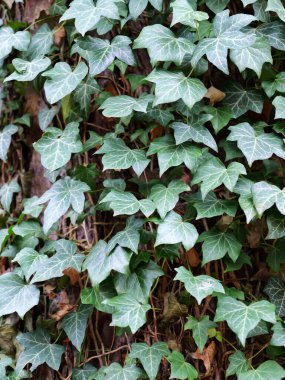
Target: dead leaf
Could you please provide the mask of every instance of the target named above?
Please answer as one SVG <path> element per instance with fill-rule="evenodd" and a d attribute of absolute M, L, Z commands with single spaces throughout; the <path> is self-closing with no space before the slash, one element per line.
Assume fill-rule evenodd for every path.
<path fill-rule="evenodd" d="M 201 262 L 199 253 L 197 252 L 195 248 L 193 248 L 186 252 L 186 254 L 188 258 L 188 262 L 190 265 L 190 267 L 196 268 Z"/>
<path fill-rule="evenodd" d="M 152 142 L 155 138 L 163 136 L 164 132 L 164 128 L 162 126 L 158 126 L 154 128 L 150 133 L 150 139 Z"/>
<path fill-rule="evenodd" d="M 216 345 L 214 341 L 212 341 L 208 346 L 204 348 L 203 353 L 200 353 L 200 352 L 199 348 L 195 353 L 191 354 L 192 358 L 200 360 L 202 360 L 206 370 L 205 376 L 209 376 L 210 375 L 212 371 L 212 367 L 214 366 L 214 359 L 216 352 Z"/>
<path fill-rule="evenodd" d="M 74 285 L 79 282 L 80 277 L 79 273 L 74 269 L 72 268 L 68 268 L 63 271 L 64 275 L 68 276 L 70 280 L 71 285 Z"/>
<path fill-rule="evenodd" d="M 247 227 L 248 232 L 247 236 L 247 240 L 250 246 L 250 248 L 255 248 L 259 247 L 262 234 L 262 225 L 261 221 L 257 221 L 254 223 L 250 223 Z"/>
<path fill-rule="evenodd" d="M 164 297 L 164 304 L 163 315 L 161 323 L 164 325 L 167 325 L 176 321 L 180 318 L 180 317 L 185 316 L 188 314 L 188 307 L 185 305 L 179 303 L 174 294 L 170 293 L 166 293 Z"/>
<path fill-rule="evenodd" d="M 212 106 L 221 101 L 225 98 L 226 94 L 213 86 L 211 86 L 208 90 L 205 96 L 207 98 L 209 98 L 209 104 L 212 105 Z"/>
<path fill-rule="evenodd" d="M 53 35 L 54 43 L 59 46 L 60 45 L 61 45 L 62 40 L 65 38 L 66 34 L 64 27 L 61 27 L 59 28 L 55 31 Z"/>
<path fill-rule="evenodd" d="M 74 308 L 74 305 L 71 304 L 68 296 L 66 292 L 64 291 L 60 291 L 62 292 L 58 293 L 51 303 L 49 310 L 49 316 L 57 321 L 61 320 L 68 312 Z"/>
<path fill-rule="evenodd" d="M 40 109 L 44 106 L 44 103 L 42 98 L 38 92 L 31 87 L 28 87 L 28 88 L 25 93 L 25 103 L 24 107 L 25 113 L 29 113 L 32 117 L 37 117 Z"/>
<path fill-rule="evenodd" d="M 47 11 L 51 5 L 53 0 L 26 0 L 25 2 L 25 6 L 23 20 L 24 21 L 28 23 L 32 23 L 39 18 L 41 12 L 43 11 Z"/>

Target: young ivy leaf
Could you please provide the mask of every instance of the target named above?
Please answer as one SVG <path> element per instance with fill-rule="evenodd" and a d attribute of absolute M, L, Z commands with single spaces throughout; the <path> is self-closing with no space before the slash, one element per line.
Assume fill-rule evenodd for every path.
<path fill-rule="evenodd" d="M 20 82 L 24 81 L 25 82 L 34 80 L 40 73 L 44 71 L 50 66 L 51 62 L 52 61 L 48 58 L 36 58 L 30 62 L 22 59 L 17 58 L 12 61 L 12 62 L 16 70 L 15 72 L 14 72 L 9 76 L 5 78 L 4 82 L 15 80 Z"/>
<path fill-rule="evenodd" d="M 128 65 L 132 66 L 136 64 L 136 61 L 130 45 L 132 41 L 129 37 L 120 35 L 113 38 L 113 39 L 110 43 L 109 40 L 105 40 L 89 36 L 82 38 L 78 38 L 72 48 L 72 53 L 77 53 L 81 56 L 88 61 L 90 70 L 89 73 L 92 76 L 99 74 L 109 67 L 116 58 Z"/>
<path fill-rule="evenodd" d="M 210 120 L 216 134 L 222 129 L 226 126 L 233 117 L 233 113 L 231 109 L 228 107 L 221 107 L 217 108 L 210 106 L 205 106 L 204 108 L 205 112 L 206 112 L 213 117 Z"/>
<path fill-rule="evenodd" d="M 35 205 L 39 205 L 50 201 L 44 213 L 44 223 L 43 228 L 45 233 L 51 228 L 54 223 L 60 219 L 60 217 L 64 215 L 71 206 L 75 212 L 80 213 L 83 211 L 84 205 L 84 193 L 90 190 L 88 185 L 80 181 L 66 177 L 63 179 L 61 179 L 54 183 L 51 188 L 44 193 L 35 203 Z"/>
<path fill-rule="evenodd" d="M 172 180 L 167 187 L 161 184 L 156 185 L 151 188 L 150 198 L 154 203 L 156 207 L 161 218 L 165 218 L 166 214 L 174 208 L 179 199 L 179 194 L 185 191 L 189 191 L 190 187 L 181 180 Z"/>
<path fill-rule="evenodd" d="M 219 13 L 215 17 L 213 23 L 213 37 L 204 39 L 199 42 L 194 52 L 191 62 L 192 66 L 196 66 L 203 55 L 206 55 L 209 61 L 219 69 L 226 74 L 229 74 L 227 59 L 228 49 L 243 49 L 253 45 L 257 37 L 252 33 L 244 33 L 241 29 L 245 27 L 257 18 L 253 16 L 239 13 L 233 16 L 229 16 L 229 10 L 224 11 Z"/>
<path fill-rule="evenodd" d="M 284 93 L 285 91 L 285 74 L 284 72 L 280 72 L 275 76 L 274 80 L 272 80 L 262 81 L 261 86 L 262 84 L 262 87 L 266 93 L 268 97 L 272 97 L 275 93 L 276 91 Z"/>
<path fill-rule="evenodd" d="M 11 144 L 11 137 L 18 131 L 18 127 L 16 125 L 12 124 L 9 124 L 5 126 L 0 133 L 0 159 L 4 161 L 6 161 L 9 148 Z"/>
<path fill-rule="evenodd" d="M 166 343 L 162 342 L 156 342 L 149 346 L 145 343 L 133 343 L 131 349 L 129 356 L 130 358 L 139 359 L 143 366 L 150 380 L 155 380 L 158 372 L 159 367 L 162 357 L 168 356 L 170 353 Z"/>
<path fill-rule="evenodd" d="M 263 181 L 256 183 L 252 185 L 252 194 L 255 207 L 259 214 L 262 215 L 266 210 L 270 208 L 275 204 L 278 210 L 285 216 L 285 188 L 282 190 L 276 186 Z"/>
<path fill-rule="evenodd" d="M 199 236 L 195 226 L 187 222 L 184 222 L 181 216 L 175 212 L 171 210 L 167 215 L 163 221 L 163 222 L 159 224 L 157 232 L 157 236 L 156 240 L 155 245 L 156 246 L 163 244 L 171 244 L 182 243 L 186 250 L 191 249 L 195 244 Z"/>
<path fill-rule="evenodd" d="M 56 371 L 59 369 L 62 355 L 65 351 L 64 347 L 56 344 L 50 343 L 51 338 L 47 331 L 39 328 L 36 331 L 30 332 L 18 335 L 17 339 L 21 345 L 24 349 L 20 354 L 17 362 L 16 369 L 18 374 L 28 363 L 32 363 L 31 371 L 34 371 L 40 364 L 46 363 L 50 367 Z"/>
<path fill-rule="evenodd" d="M 276 380 L 280 380 L 284 379 L 285 375 L 285 371 L 276 361 L 270 360 L 268 360 L 259 365 L 257 369 L 250 370 L 246 372 L 241 372 L 238 376 L 238 380 L 268 380 L 272 379 Z"/>
<path fill-rule="evenodd" d="M 236 125 L 229 128 L 231 132 L 227 139 L 227 140 L 232 141 L 236 141 L 239 148 L 245 156 L 248 162 L 249 166 L 252 166 L 252 163 L 257 160 L 264 160 L 270 158 L 274 154 L 284 159 L 285 159 L 285 146 L 283 141 L 278 136 L 273 133 L 267 133 L 263 131 L 257 131 L 251 127 L 249 123 L 245 122 Z"/>
<path fill-rule="evenodd" d="M 64 21 L 72 19 L 75 19 L 75 27 L 80 34 L 84 36 L 86 32 L 95 29 L 99 21 L 104 17 L 111 19 L 119 19 L 118 9 L 115 0 L 97 0 L 95 5 L 93 0 L 73 0 L 70 4 L 69 8 L 65 12 L 62 16 L 59 21 Z"/>
<path fill-rule="evenodd" d="M 210 328 L 214 328 L 216 327 L 216 323 L 212 321 L 209 320 L 209 316 L 203 316 L 201 320 L 198 320 L 192 316 L 190 316 L 184 326 L 184 330 L 189 330 L 189 329 L 193 331 L 193 336 L 194 340 L 200 351 L 202 354 L 205 345 L 208 339 L 208 331 Z"/>
<path fill-rule="evenodd" d="M 230 0 L 206 0 L 206 4 L 209 9 L 213 12 L 217 14 L 218 13 L 224 10 L 225 8 L 228 4 Z"/>
<path fill-rule="evenodd" d="M 223 321 L 227 321 L 228 324 L 231 330 L 236 333 L 240 340 L 242 345 L 245 346 L 245 342 L 248 335 L 250 331 L 254 329 L 261 320 L 272 323 L 276 323 L 275 310 L 275 306 L 267 301 L 260 301 L 252 303 L 247 306 L 242 302 L 235 299 L 231 297 L 221 297 L 218 301 L 218 306 L 216 311 L 215 320 L 217 322 Z"/>
<path fill-rule="evenodd" d="M 252 192 L 252 187 L 254 183 L 254 182 L 246 178 L 240 178 L 237 183 L 234 189 L 234 192 L 240 195 L 239 200 L 240 207 L 241 207 L 245 214 L 247 223 L 248 223 L 253 219 L 258 216 L 258 214 L 254 204 Z"/>
<path fill-rule="evenodd" d="M 109 138 L 104 141 L 103 146 L 96 151 L 96 154 L 105 154 L 102 159 L 102 162 L 104 166 L 104 170 L 111 169 L 127 169 L 132 167 L 135 172 L 139 177 L 142 173 L 150 162 L 150 160 L 146 158 L 144 151 L 139 149 L 131 149 L 126 145 L 122 139 L 116 138 Z"/>
<path fill-rule="evenodd" d="M 226 292 L 220 282 L 212 277 L 205 275 L 193 276 L 192 272 L 184 267 L 175 268 L 177 274 L 173 280 L 178 280 L 184 283 L 186 290 L 197 300 L 198 304 L 201 304 L 202 300 L 208 296 L 213 294 L 213 292 L 224 293 Z"/>
<path fill-rule="evenodd" d="M 4 184 L 0 189 L 0 200 L 3 207 L 5 211 L 9 212 L 13 197 L 13 194 L 21 191 L 21 189 L 19 185 L 16 180 L 15 181 L 14 179 L 9 182 Z"/>
<path fill-rule="evenodd" d="M 218 260 L 222 258 L 227 254 L 229 255 L 231 259 L 235 262 L 238 258 L 241 252 L 242 245 L 233 233 L 227 230 L 225 231 L 221 231 L 215 228 L 208 231 L 203 232 L 199 237 L 199 242 L 203 242 L 202 246 L 203 256 L 203 261 L 202 265 L 214 260 Z"/>
<path fill-rule="evenodd" d="M 158 70 L 154 69 L 145 79 L 156 84 L 155 91 L 155 99 L 153 105 L 156 105 L 174 102 L 177 100 L 182 99 L 185 104 L 190 108 L 191 108 L 205 96 L 207 90 L 203 83 L 199 79 L 195 78 L 188 78 L 181 72 L 176 73 L 162 70 Z"/>
<path fill-rule="evenodd" d="M 172 351 L 172 352 L 167 358 L 167 359 L 170 363 L 171 367 L 171 370 L 170 379 L 184 379 L 193 380 L 197 378 L 198 378 L 198 373 L 195 368 L 195 367 L 191 365 L 192 364 L 186 362 L 184 357 L 180 352 L 176 351 Z"/>
<path fill-rule="evenodd" d="M 1 316 L 17 312 L 22 319 L 26 313 L 32 308 L 39 303 L 40 290 L 36 286 L 28 284 L 18 275 L 12 272 L 11 273 L 7 273 L 0 276 L 0 284 L 1 288 L 0 301 L 0 314 Z"/>
<path fill-rule="evenodd" d="M 73 91 L 74 91 L 79 84 L 85 77 L 87 75 L 88 69 L 84 62 L 80 62 L 74 70 L 73 72 L 71 68 L 66 62 L 59 62 L 55 64 L 54 68 L 43 73 L 41 76 L 48 77 L 44 85 L 45 94 L 49 103 L 53 104 L 60 100 Z"/>
<path fill-rule="evenodd" d="M 111 326 L 126 327 L 130 327 L 133 334 L 146 322 L 146 317 L 145 313 L 152 308 L 149 304 L 141 303 L 130 293 L 125 294 L 121 294 L 117 296 L 106 300 L 102 303 L 114 307 L 114 311 L 112 314 L 112 321 Z"/>
<path fill-rule="evenodd" d="M 153 25 L 144 27 L 138 37 L 135 39 L 133 47 L 135 49 L 140 49 L 147 48 L 153 67 L 158 61 L 168 61 L 173 62 L 180 66 L 186 54 L 193 54 L 194 48 L 195 46 L 192 42 L 185 38 L 181 37 L 176 38 L 175 34 L 169 29 L 160 24 Z"/>
<path fill-rule="evenodd" d="M 281 214 L 275 210 L 268 212 L 267 218 L 267 222 L 268 232 L 266 239 L 276 239 L 281 238 L 285 236 L 285 216 Z"/>
<path fill-rule="evenodd" d="M 173 19 L 172 17 L 171 27 L 178 23 L 189 26 L 193 28 L 197 28 L 199 24 L 200 21 L 207 20 L 209 17 L 208 13 L 200 11 L 197 11 L 197 4 L 194 2 L 190 3 L 189 1 L 185 0 L 174 0 L 170 5 L 173 9 Z"/>
<path fill-rule="evenodd" d="M 107 98 L 100 107 L 100 109 L 103 109 L 103 115 L 106 117 L 118 117 L 123 118 L 131 115 L 133 111 L 141 112 L 146 113 L 148 105 L 153 99 L 152 95 L 150 95 L 144 93 L 138 99 L 125 95 L 123 95 Z"/>
<path fill-rule="evenodd" d="M 89 305 L 83 305 L 81 303 L 75 312 L 70 312 L 66 315 L 62 321 L 60 326 L 65 332 L 72 343 L 77 349 L 79 351 L 80 351 L 82 343 L 84 339 L 88 318 L 93 308 Z"/>
<path fill-rule="evenodd" d="M 3 26 L 0 30 L 0 60 L 4 58 L 10 54 L 14 48 L 19 51 L 23 51 L 27 50 L 30 42 L 30 33 L 27 31 L 21 31 L 14 33 L 13 29 L 10 27 Z"/>
<path fill-rule="evenodd" d="M 52 246 L 56 252 L 53 256 L 49 257 L 45 256 L 44 260 L 38 261 L 38 265 L 35 273 L 31 283 L 42 282 L 50 279 L 59 277 L 63 276 L 63 271 L 68 268 L 73 268 L 78 272 L 82 271 L 81 270 L 82 263 L 85 257 L 83 254 L 76 253 L 77 247 L 72 241 L 61 239 L 54 242 Z"/>
<path fill-rule="evenodd" d="M 70 159 L 72 153 L 79 153 L 83 148 L 79 133 L 79 123 L 73 122 L 66 125 L 65 129 L 63 131 L 58 128 L 49 127 L 42 136 L 40 140 L 33 144 L 36 151 L 40 153 L 41 157 L 41 162 L 44 167 L 49 170 L 53 171 L 60 168 L 66 164 Z"/>
<path fill-rule="evenodd" d="M 226 168 L 222 162 L 217 158 L 213 157 L 200 165 L 197 170 L 193 177 L 192 184 L 198 184 L 202 182 L 201 187 L 202 199 L 204 200 L 209 191 L 213 190 L 219 186 L 223 183 L 230 191 L 233 191 L 235 185 L 238 179 L 240 174 L 246 174 L 246 170 L 244 166 L 237 162 L 233 162 Z"/>

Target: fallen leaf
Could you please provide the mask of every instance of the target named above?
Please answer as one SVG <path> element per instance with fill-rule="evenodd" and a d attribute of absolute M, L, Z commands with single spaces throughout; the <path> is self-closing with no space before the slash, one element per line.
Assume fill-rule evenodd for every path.
<path fill-rule="evenodd" d="M 79 282 L 80 276 L 78 272 L 73 268 L 68 268 L 63 271 L 64 275 L 68 276 L 70 280 L 71 285 L 74 285 Z"/>
<path fill-rule="evenodd" d="M 25 3 L 24 15 L 23 19 L 25 22 L 32 23 L 39 18 L 41 12 L 43 11 L 47 11 L 51 5 L 53 0 L 26 0 Z"/>
<path fill-rule="evenodd" d="M 226 94 L 213 86 L 211 86 L 208 90 L 205 96 L 205 97 L 209 99 L 209 104 L 212 105 L 212 106 L 221 101 L 225 98 Z"/>
<path fill-rule="evenodd" d="M 201 262 L 199 253 L 197 252 L 195 248 L 191 248 L 190 250 L 186 252 L 186 254 L 188 258 L 188 262 L 190 266 L 194 268 L 198 266 Z"/>
<path fill-rule="evenodd" d="M 172 323 L 178 320 L 180 317 L 185 316 L 188 314 L 188 307 L 185 305 L 179 303 L 174 294 L 170 293 L 166 293 L 164 297 L 164 304 L 163 315 L 161 323 L 165 325 Z"/>
<path fill-rule="evenodd" d="M 196 352 L 191 355 L 194 359 L 202 360 L 206 370 L 205 376 L 209 376 L 212 371 L 211 372 L 213 365 L 214 367 L 214 359 L 216 351 L 216 345 L 214 341 L 212 341 L 208 346 L 204 348 L 203 353 L 200 353 L 200 351 L 198 348 Z"/>

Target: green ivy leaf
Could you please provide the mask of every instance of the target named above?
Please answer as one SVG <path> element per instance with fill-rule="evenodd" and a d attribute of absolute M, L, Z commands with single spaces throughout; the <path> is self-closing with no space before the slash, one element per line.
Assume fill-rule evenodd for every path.
<path fill-rule="evenodd" d="M 158 61 L 170 61 L 174 62 L 178 65 L 181 64 L 186 54 L 192 54 L 194 50 L 194 44 L 186 38 L 180 37 L 176 38 L 175 34 L 169 29 L 160 24 L 155 25 L 147 26 L 143 28 L 139 36 L 135 39 L 134 43 L 133 48 L 138 49 L 147 48 L 153 67 Z"/>
<path fill-rule="evenodd" d="M 51 62 L 52 61 L 48 58 L 36 58 L 30 62 L 25 60 L 16 58 L 12 62 L 16 70 L 15 72 L 14 72 L 9 76 L 5 78 L 4 82 L 15 80 L 20 81 L 31 81 L 35 79 L 40 73 L 44 71 L 50 66 Z"/>
<path fill-rule="evenodd" d="M 257 211 L 254 204 L 252 192 L 252 187 L 254 183 L 254 182 L 246 178 L 240 178 L 235 187 L 234 190 L 236 193 L 240 194 L 239 201 L 239 203 L 244 212 L 246 216 L 247 223 L 248 223 L 257 216 Z"/>
<path fill-rule="evenodd" d="M 34 145 L 35 150 L 41 154 L 41 162 L 44 167 L 49 170 L 53 171 L 60 168 L 66 164 L 70 159 L 72 153 L 76 153 L 80 152 L 83 148 L 80 138 L 79 131 L 79 123 L 73 122 L 66 125 L 65 129 L 63 131 L 57 128 L 51 127 L 48 128 L 40 139 Z"/>
<path fill-rule="evenodd" d="M 170 353 L 166 343 L 162 342 L 156 342 L 149 346 L 145 343 L 133 343 L 131 349 L 129 356 L 130 357 L 135 359 L 139 359 L 143 366 L 150 380 L 155 380 L 157 375 L 160 363 L 163 356 L 168 356 Z"/>
<path fill-rule="evenodd" d="M 277 211 L 273 210 L 273 211 L 268 213 L 267 220 L 268 234 L 265 239 L 276 239 L 281 238 L 285 236 L 285 217 Z"/>
<path fill-rule="evenodd" d="M 254 329 L 261 320 L 263 320 L 272 323 L 276 323 L 275 310 L 275 306 L 267 301 L 260 301 L 251 303 L 247 306 L 242 302 L 235 299 L 231 297 L 223 297 L 218 299 L 218 306 L 216 311 L 215 320 L 217 322 L 224 321 L 226 320 L 231 330 L 236 333 L 240 340 L 242 345 L 245 346 L 245 342 L 248 335 L 250 331 Z"/>
<path fill-rule="evenodd" d="M 52 121 L 54 117 L 58 114 L 59 110 L 59 107 L 57 106 L 50 107 L 52 108 L 45 107 L 39 111 L 38 118 L 39 126 L 42 131 L 44 131 L 48 128 Z"/>
<path fill-rule="evenodd" d="M 216 134 L 227 125 L 232 118 L 233 114 L 232 110 L 228 107 L 221 107 L 217 108 L 210 106 L 206 106 L 207 107 L 204 107 L 205 112 L 206 112 L 212 116 L 211 120 L 210 121 L 213 127 Z"/>
<path fill-rule="evenodd" d="M 217 198 L 214 192 L 209 192 L 203 202 L 201 195 L 198 197 L 193 198 L 198 200 L 192 205 L 196 208 L 198 214 L 197 215 L 196 220 L 204 218 L 209 218 L 226 214 L 230 216 L 234 217 L 236 213 L 238 205 L 236 201 L 232 200 L 224 200 Z M 191 195 L 187 200 L 192 201 Z"/>
<path fill-rule="evenodd" d="M 112 364 L 104 369 L 104 372 L 106 376 L 105 378 L 112 380 L 120 380 L 124 379 L 133 380 L 138 380 L 143 375 L 143 371 L 134 364 L 126 364 L 123 368 L 120 364 L 116 363 L 112 363 Z"/>
<path fill-rule="evenodd" d="M 268 97 L 272 97 L 275 93 L 276 91 L 284 93 L 285 91 L 285 73 L 283 72 L 279 72 L 281 73 L 278 73 L 274 79 L 275 80 L 262 81 L 262 86 Z"/>
<path fill-rule="evenodd" d="M 285 117 L 285 113 L 284 109 L 285 105 L 285 97 L 281 96 L 276 96 L 273 101 L 272 103 L 274 106 L 276 110 L 275 113 L 275 119 L 284 119 Z"/>
<path fill-rule="evenodd" d="M 171 365 L 171 370 L 170 379 L 184 379 L 193 380 L 197 378 L 198 377 L 198 373 L 195 368 L 191 364 L 186 362 L 184 357 L 180 352 L 176 351 L 172 351 L 172 352 L 167 358 Z"/>
<path fill-rule="evenodd" d="M 285 9 L 281 1 L 282 0 L 268 0 L 266 11 L 271 11 L 275 12 L 282 21 L 285 22 Z"/>
<path fill-rule="evenodd" d="M 186 0 L 174 0 L 170 5 L 173 9 L 173 16 L 171 26 L 173 26 L 178 23 L 180 23 L 189 26 L 193 28 L 197 28 L 199 24 L 200 21 L 206 20 L 210 17 L 209 16 L 206 12 L 197 11 L 197 6 L 194 1 L 190 3 Z"/>
<path fill-rule="evenodd" d="M 214 260 L 218 260 L 222 258 L 227 254 L 229 255 L 231 259 L 235 262 L 238 258 L 241 252 L 242 245 L 233 233 L 227 230 L 223 231 L 214 228 L 209 231 L 203 232 L 199 237 L 199 241 L 202 241 L 203 261 L 202 265 Z"/>
<path fill-rule="evenodd" d="M 13 260 L 14 263 L 15 261 L 19 263 L 27 281 L 29 281 L 31 277 L 44 262 L 46 257 L 33 249 L 28 247 L 25 247 L 19 251 Z"/>
<path fill-rule="evenodd" d="M 272 331 L 273 329 L 273 334 L 271 339 L 270 344 L 274 346 L 284 346 L 285 348 L 285 328 L 282 322 L 278 322 L 273 326 Z"/>
<path fill-rule="evenodd" d="M 41 329 L 37 329 L 37 330 L 23 334 L 19 335 L 17 339 L 25 350 L 21 352 L 17 362 L 16 371 L 19 373 L 28 363 L 32 363 L 31 371 L 34 371 L 40 364 L 46 363 L 48 366 L 57 371 L 59 369 L 62 355 L 65 351 L 64 347 L 56 344 L 50 343 L 50 336 L 46 330 Z"/>
<path fill-rule="evenodd" d="M 278 21 L 274 21 L 274 22 L 265 23 L 261 25 L 260 26 L 260 27 L 256 29 L 257 34 L 259 34 L 266 37 L 268 40 L 271 46 L 278 50 L 285 51 L 285 36 L 284 38 L 285 27 L 284 23 Z"/>
<path fill-rule="evenodd" d="M 0 276 L 0 285 L 1 289 L 0 302 L 0 316 L 5 315 L 17 312 L 21 318 L 33 307 L 38 304 L 39 300 L 40 292 L 34 285 L 27 284 L 18 274 L 11 272 L 13 273 L 7 273 Z"/>
<path fill-rule="evenodd" d="M 14 193 L 17 193 L 21 191 L 21 189 L 19 185 L 16 180 L 15 181 L 14 179 L 9 182 L 4 184 L 0 189 L 0 197 L 1 203 L 5 211 L 9 212 L 13 197 Z"/>
<path fill-rule="evenodd" d="M 228 376 L 239 375 L 239 374 L 247 371 L 249 367 L 249 364 L 243 352 L 239 351 L 235 351 L 235 353 L 229 356 L 229 364 L 228 368 L 226 372 L 226 376 Z"/>
<path fill-rule="evenodd" d="M 141 220 L 140 220 L 132 217 L 128 218 L 126 223 L 126 227 L 123 231 L 119 231 L 116 235 L 111 238 L 107 245 L 107 252 L 109 253 L 118 245 L 122 247 L 127 248 L 134 252 L 134 253 L 138 253 L 138 248 L 140 240 L 140 235 L 138 230 L 142 227 L 143 223 Z"/>
<path fill-rule="evenodd" d="M 285 285 L 283 281 L 279 278 L 277 277 L 274 277 L 270 278 L 267 284 L 264 289 L 264 292 L 268 295 L 270 302 L 272 302 L 276 307 L 276 314 L 281 317 L 285 317 Z"/>
<path fill-rule="evenodd" d="M 156 207 L 161 218 L 165 218 L 166 214 L 174 208 L 179 199 L 179 194 L 185 191 L 189 191 L 190 187 L 181 180 L 172 180 L 167 187 L 161 184 L 156 185 L 152 187 L 151 192 L 149 197 L 154 203 L 155 207 Z"/>
<path fill-rule="evenodd" d="M 275 379 L 273 380 L 281 380 L 284 378 L 285 374 L 285 370 L 276 362 L 272 360 L 268 360 L 259 365 L 260 366 L 256 369 L 250 370 L 246 372 L 240 373 L 238 376 L 238 380 L 269 380 L 273 378 Z"/>
<path fill-rule="evenodd" d="M 129 12 L 131 17 L 135 19 L 145 10 L 148 4 L 148 2 L 155 8 L 159 11 L 163 10 L 162 9 L 162 6 L 163 0 L 129 0 Z"/>
<path fill-rule="evenodd" d="M 187 250 L 191 249 L 195 244 L 198 238 L 198 233 L 194 225 L 187 222 L 183 222 L 183 220 L 181 216 L 173 211 L 172 211 L 167 214 L 163 222 L 159 224 L 157 232 L 157 236 L 156 240 L 155 245 L 156 246 L 163 244 L 175 244 L 181 242 L 185 248 Z"/>
<path fill-rule="evenodd" d="M 104 101 L 104 102 L 100 107 L 100 109 L 103 109 L 103 115 L 106 117 L 118 117 L 123 118 L 131 115 L 135 111 L 146 113 L 147 109 L 148 103 L 152 101 L 153 97 L 151 95 L 143 94 L 138 99 L 125 95 L 118 96 L 114 97 L 110 97 Z"/>
<path fill-rule="evenodd" d="M 192 272 L 183 267 L 175 268 L 177 274 L 173 280 L 178 280 L 184 283 L 186 290 L 197 300 L 198 304 L 201 304 L 202 300 L 208 296 L 213 294 L 213 292 L 224 293 L 226 292 L 220 282 L 212 277 L 205 275 L 193 276 Z"/>
<path fill-rule="evenodd" d="M 21 31 L 14 33 L 13 29 L 10 27 L 3 26 L 0 30 L 0 59 L 6 58 L 11 52 L 12 52 L 13 48 L 20 51 L 24 51 L 27 50 L 30 42 L 30 35 L 28 31 Z"/>
<path fill-rule="evenodd" d="M 266 210 L 270 208 L 275 204 L 278 210 L 285 216 L 285 189 L 281 190 L 276 186 L 268 183 L 264 181 L 256 182 L 252 187 L 252 192 L 255 208 L 261 216 Z"/>
<path fill-rule="evenodd" d="M 53 104 L 60 100 L 73 91 L 74 91 L 81 81 L 86 77 L 88 70 L 87 66 L 84 62 L 80 62 L 74 70 L 73 72 L 71 68 L 66 62 L 58 62 L 52 69 L 44 72 L 41 76 L 48 77 L 44 85 L 45 94 L 49 103 Z"/>
<path fill-rule="evenodd" d="M 241 164 L 237 162 L 232 162 L 226 168 L 224 165 L 218 158 L 213 157 L 200 165 L 194 175 L 192 180 L 192 184 L 198 184 L 202 182 L 201 187 L 202 199 L 204 200 L 209 191 L 213 190 L 222 184 L 223 184 L 231 191 L 233 191 L 240 174 L 246 174 L 245 167 Z"/>
<path fill-rule="evenodd" d="M 200 351 L 202 354 L 205 345 L 208 339 L 208 331 L 210 328 L 214 328 L 216 327 L 216 323 L 212 321 L 209 320 L 209 316 L 204 316 L 199 320 L 198 320 L 192 316 L 189 316 L 187 321 L 184 326 L 184 330 L 192 330 L 194 340 Z"/>
<path fill-rule="evenodd" d="M 206 0 L 206 4 L 207 6 L 212 12 L 217 13 L 218 13 L 224 10 L 227 5 L 228 5 L 229 1 L 230 0 Z"/>
<path fill-rule="evenodd" d="M 65 12 L 59 21 L 64 21 L 72 19 L 75 19 L 75 26 L 77 30 L 80 34 L 85 35 L 87 31 L 94 30 L 103 16 L 110 19 L 119 19 L 118 8 L 117 8 L 115 0 L 97 0 L 96 5 L 95 5 L 93 0 L 73 0 L 70 4 L 69 8 Z"/>
<path fill-rule="evenodd" d="M 85 82 L 81 82 L 77 87 L 74 92 L 74 101 L 78 103 L 80 105 L 80 109 L 84 111 L 84 115 L 88 118 L 90 112 L 92 95 L 100 92 L 100 88 L 96 81 L 92 78 L 93 77 L 88 76 Z"/>
<path fill-rule="evenodd" d="M 31 41 L 25 54 L 30 60 L 33 60 L 37 58 L 41 58 L 41 57 L 50 53 L 53 45 L 53 31 L 49 28 L 48 24 L 43 24 L 33 36 L 32 35 Z"/>
<path fill-rule="evenodd" d="M 191 108 L 205 96 L 207 89 L 199 79 L 193 78 L 188 78 L 181 72 L 176 73 L 162 70 L 153 70 L 145 79 L 156 84 L 155 89 L 155 99 L 153 105 L 157 105 L 161 104 L 174 102 L 177 100 L 182 99 L 185 104 L 190 108 Z"/>
<path fill-rule="evenodd" d="M 6 162 L 7 158 L 7 155 L 9 148 L 11 144 L 11 136 L 18 132 L 18 128 L 16 125 L 12 124 L 9 124 L 5 126 L 0 133 L 0 159 Z"/>

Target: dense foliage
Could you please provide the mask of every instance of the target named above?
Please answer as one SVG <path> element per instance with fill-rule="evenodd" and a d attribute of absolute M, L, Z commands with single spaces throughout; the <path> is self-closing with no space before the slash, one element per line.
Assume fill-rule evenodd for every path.
<path fill-rule="evenodd" d="M 281 0 L 3 0 L 1 4 L 0 51 L 0 113 L 1 204 L 0 347 L 0 379 L 69 379 L 78 380 L 197 379 L 280 380 L 285 377 L 285 284 L 284 280 L 285 248 L 285 144 L 285 8 Z"/>

